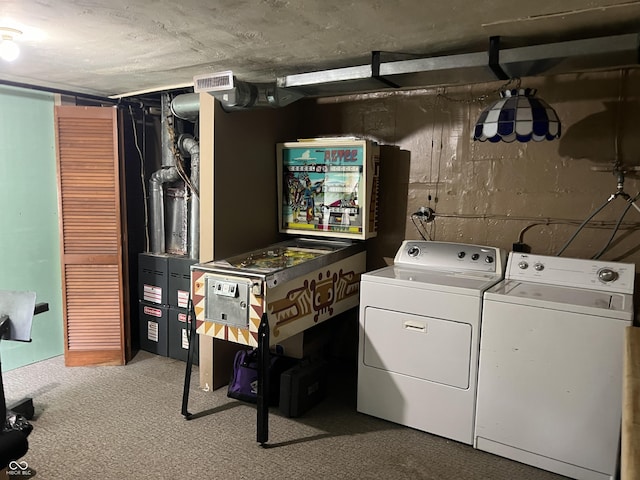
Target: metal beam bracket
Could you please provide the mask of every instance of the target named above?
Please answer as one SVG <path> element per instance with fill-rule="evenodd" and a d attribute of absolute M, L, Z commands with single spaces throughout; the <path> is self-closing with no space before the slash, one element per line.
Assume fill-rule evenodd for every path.
<path fill-rule="evenodd" d="M 502 68 L 499 62 L 500 48 L 500 36 L 491 36 L 489 44 L 489 66 L 495 75 L 499 80 L 507 80 L 510 78 Z"/>
<path fill-rule="evenodd" d="M 381 59 L 380 57 L 381 51 L 372 51 L 371 69 L 372 73 L 372 78 L 376 79 L 376 80 L 381 82 L 390 87 L 395 88 L 402 88 L 397 84 L 380 75 L 380 69 Z"/>

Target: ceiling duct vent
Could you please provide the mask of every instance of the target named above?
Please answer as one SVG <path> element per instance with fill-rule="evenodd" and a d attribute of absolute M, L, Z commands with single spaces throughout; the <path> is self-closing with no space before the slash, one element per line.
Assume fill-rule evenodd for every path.
<path fill-rule="evenodd" d="M 233 89 L 234 85 L 234 78 L 231 70 L 222 72 L 194 76 L 194 90 L 196 93 L 205 92 L 215 92 Z"/>
<path fill-rule="evenodd" d="M 254 84 L 237 80 L 231 71 L 224 71 L 215 73 L 194 76 L 194 89 L 196 93 L 206 92 L 218 99 L 226 111 L 252 108 L 269 107 L 273 108 L 286 106 L 304 96 L 300 93 L 284 90 L 273 84 Z"/>

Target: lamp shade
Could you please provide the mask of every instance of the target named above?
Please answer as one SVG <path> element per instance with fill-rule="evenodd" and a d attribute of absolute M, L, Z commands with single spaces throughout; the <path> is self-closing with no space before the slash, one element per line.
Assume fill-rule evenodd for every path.
<path fill-rule="evenodd" d="M 473 140 L 496 142 L 512 142 L 516 140 L 522 142 L 552 140 L 561 137 L 561 124 L 556 112 L 544 101 L 536 97 L 536 89 L 514 89 L 500 91 L 501 98 L 482 112 L 475 126 Z"/>

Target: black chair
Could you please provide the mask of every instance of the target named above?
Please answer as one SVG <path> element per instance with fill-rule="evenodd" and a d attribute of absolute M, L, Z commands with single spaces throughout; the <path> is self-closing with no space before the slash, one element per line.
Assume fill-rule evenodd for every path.
<path fill-rule="evenodd" d="M 33 419 L 34 411 L 32 398 L 23 399 L 12 407 L 7 408 L 2 376 L 1 363 L 0 365 L 0 470 L 7 468 L 11 462 L 19 459 L 27 453 L 29 446 L 27 438 L 33 428 L 27 420 Z M 35 305 L 35 294 L 31 292 L 0 292 L 0 339 L 23 341 L 30 341 L 32 315 L 48 311 L 48 304 L 42 303 Z"/>
<path fill-rule="evenodd" d="M 23 432 L 16 430 L 12 430 L 0 433 L 0 470 L 7 468 L 10 462 L 17 460 L 24 456 L 27 453 L 29 446 L 27 438 L 28 434 L 26 436 Z"/>

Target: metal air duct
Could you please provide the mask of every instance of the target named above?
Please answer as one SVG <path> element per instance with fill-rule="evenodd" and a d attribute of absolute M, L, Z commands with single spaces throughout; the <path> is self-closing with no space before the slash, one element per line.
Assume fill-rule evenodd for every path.
<path fill-rule="evenodd" d="M 377 91 L 393 88 L 416 88 L 489 82 L 497 80 L 496 70 L 502 70 L 507 78 L 512 78 L 544 74 L 551 75 L 634 65 L 639 64 L 639 34 L 622 35 L 552 43 L 500 50 L 498 62 L 493 62 L 487 52 L 481 52 L 390 61 L 382 61 L 381 52 L 372 52 L 371 64 L 284 76 L 277 78 L 276 84 L 280 91 L 293 91 L 305 96 L 326 96 Z M 398 58 L 399 54 L 387 54 Z"/>
<path fill-rule="evenodd" d="M 263 83 L 257 84 L 240 81 L 236 79 L 231 71 L 225 71 L 216 73 L 194 76 L 194 89 L 195 93 L 207 92 L 219 100 L 224 110 L 228 111 L 267 107 L 272 108 L 283 107 L 305 96 L 295 91 L 281 89 L 275 84 L 267 84 Z"/>
<path fill-rule="evenodd" d="M 610 68 L 618 68 L 639 64 L 639 35 L 635 33 L 551 43 L 500 50 L 499 55 L 488 51 L 427 57 L 412 55 L 408 59 L 396 60 L 400 56 L 407 58 L 407 54 L 384 53 L 395 58 L 391 61 L 383 61 L 381 51 L 373 51 L 370 64 L 277 77 L 275 84 L 253 84 L 237 80 L 231 71 L 194 76 L 194 92 L 207 92 L 219 100 L 225 110 L 229 111 L 260 107 L 283 107 L 305 96 L 319 97 L 379 91 L 394 88 L 421 88 L 490 82 L 503 77 L 512 78 L 544 74 L 552 75 Z"/>

